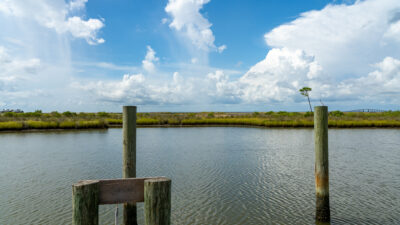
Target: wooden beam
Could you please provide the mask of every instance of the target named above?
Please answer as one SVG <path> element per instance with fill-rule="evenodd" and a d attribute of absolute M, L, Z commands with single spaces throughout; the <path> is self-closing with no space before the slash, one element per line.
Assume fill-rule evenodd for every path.
<path fill-rule="evenodd" d="M 87 184 L 98 183 L 98 204 L 102 205 L 107 204 L 135 203 L 136 202 L 144 202 L 144 181 L 150 179 L 158 179 L 164 177 L 156 177 L 152 178 L 151 177 L 147 178 L 132 178 L 120 179 L 98 180 L 89 180 L 81 181 L 77 184 L 85 186 L 83 185 Z"/>

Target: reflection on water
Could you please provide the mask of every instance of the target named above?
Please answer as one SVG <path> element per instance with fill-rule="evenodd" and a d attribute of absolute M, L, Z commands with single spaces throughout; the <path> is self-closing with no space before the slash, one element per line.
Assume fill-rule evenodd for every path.
<path fill-rule="evenodd" d="M 315 214 L 313 130 L 309 129 L 281 129 L 229 128 L 138 128 L 137 176 L 166 176 L 172 178 L 172 224 L 314 224 Z M 0 134 L 0 224 L 71 224 L 71 184 L 82 179 L 101 179 L 121 177 L 122 129 L 110 129 L 106 131 L 91 131 L 44 133 L 20 133 Z M 385 130 L 377 129 L 349 130 L 331 129 L 329 134 L 330 148 L 330 199 L 332 224 L 397 224 L 400 218 L 400 130 Z M 113 224 L 115 206 L 100 206 L 102 224 Z M 143 204 L 139 203 L 139 223 L 143 224 Z"/>

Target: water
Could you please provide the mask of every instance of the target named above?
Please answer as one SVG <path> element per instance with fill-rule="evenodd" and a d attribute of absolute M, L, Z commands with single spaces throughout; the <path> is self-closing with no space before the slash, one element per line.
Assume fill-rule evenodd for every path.
<path fill-rule="evenodd" d="M 142 128 L 137 130 L 137 176 L 166 176 L 172 179 L 172 224 L 313 224 L 315 207 L 313 133 L 312 129 L 273 129 L 213 127 L 209 128 Z M 0 133 L 0 224 L 71 224 L 71 184 L 82 179 L 108 179 L 121 177 L 122 129 L 109 129 L 109 130 L 30 133 Z M 400 130 L 392 129 L 331 129 L 329 134 L 330 154 L 330 193 L 332 224 L 400 224 Z M 100 206 L 101 224 L 113 224 L 115 206 Z M 139 203 L 139 224 L 143 224 L 143 203 Z"/>

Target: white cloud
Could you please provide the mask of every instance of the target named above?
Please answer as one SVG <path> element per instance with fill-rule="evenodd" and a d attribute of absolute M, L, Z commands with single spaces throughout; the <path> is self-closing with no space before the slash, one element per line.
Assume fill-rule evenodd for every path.
<path fill-rule="evenodd" d="M 32 89 L 24 90 L 23 87 L 30 83 L 34 80 L 37 73 L 41 71 L 41 64 L 40 60 L 36 58 L 20 59 L 12 57 L 8 52 L 7 49 L 0 45 L 0 99 L 8 103 L 12 100 L 30 97 L 36 96 L 42 93 L 42 91 L 38 89 Z"/>
<path fill-rule="evenodd" d="M 400 16 L 400 1 L 396 0 L 368 0 L 364 1 L 357 1 L 351 5 L 342 4 L 340 5 L 329 5 L 321 10 L 315 10 L 302 13 L 299 18 L 291 22 L 277 27 L 265 34 L 265 40 L 268 45 L 274 48 L 280 48 L 285 47 L 291 49 L 300 49 L 314 56 L 324 69 L 337 76 L 344 76 L 351 74 L 360 76 L 368 72 L 368 65 L 376 62 L 389 55 L 396 57 L 400 57 L 400 49 L 399 42 L 394 42 L 399 36 L 398 28 Z"/>
<path fill-rule="evenodd" d="M 156 54 L 156 52 L 150 47 L 152 46 L 147 46 L 147 52 L 145 58 L 142 62 L 143 69 L 148 72 L 151 73 L 155 72 L 155 68 L 156 70 L 154 63 L 155 62 L 159 61 L 159 58 L 155 56 Z"/>
<path fill-rule="evenodd" d="M 88 0 L 73 0 L 69 2 L 68 7 L 70 11 L 80 10 L 85 8 L 85 4 L 86 4 Z"/>
<path fill-rule="evenodd" d="M 178 72 L 174 72 L 173 76 L 171 81 L 157 84 L 152 80 L 147 80 L 143 74 L 125 74 L 121 81 L 106 81 L 90 82 L 89 84 L 85 85 L 76 82 L 72 85 L 78 89 L 89 91 L 98 101 L 111 102 L 119 102 L 127 104 L 149 105 L 176 104 L 181 104 L 190 100 L 193 93 L 192 83 L 188 83 L 180 76 Z"/>
<path fill-rule="evenodd" d="M 206 4 L 211 0 L 169 0 L 169 1 L 165 9 L 165 11 L 172 16 L 172 22 L 169 24 L 170 28 L 182 33 L 196 48 L 207 52 L 212 51 L 219 51 L 219 48 L 225 49 L 227 46 L 216 47 L 214 43 L 215 38 L 211 29 L 212 24 L 205 18 L 203 16 L 200 12 L 204 4 Z"/>
<path fill-rule="evenodd" d="M 70 16 L 71 13 L 78 10 L 83 9 L 87 0 L 77 0 L 66 3 L 62 0 L 53 1 L 47 0 L 5 0 L 0 2 L 0 13 L 2 13 L 8 17 L 21 19 L 29 21 L 33 20 L 42 26 L 51 29 L 53 29 L 60 34 L 69 32 L 74 38 L 83 38 L 90 44 L 99 44 L 104 43 L 104 39 L 97 37 L 98 32 L 104 25 L 103 21 L 98 19 L 92 19 L 84 20 L 80 17 L 76 16 Z"/>
<path fill-rule="evenodd" d="M 337 94 L 340 98 L 344 99 L 349 98 L 354 98 L 355 95 L 359 101 L 363 101 L 399 104 L 400 90 L 399 91 L 400 83 L 400 60 L 391 57 L 387 57 L 380 62 L 373 66 L 377 69 L 367 75 L 356 79 L 351 79 L 341 82 L 338 86 L 337 90 Z"/>
<path fill-rule="evenodd" d="M 262 103 L 280 101 L 278 102 L 291 101 L 298 95 L 298 90 L 302 85 L 307 86 L 311 80 L 315 80 L 320 76 L 322 70 L 319 64 L 315 60 L 313 56 L 307 55 L 304 51 L 298 50 L 290 50 L 286 48 L 281 49 L 273 49 L 269 51 L 265 59 L 261 61 L 249 69 L 247 73 L 239 79 L 240 86 L 242 89 L 243 93 L 241 97 L 245 102 L 258 102 Z"/>
<path fill-rule="evenodd" d="M 225 45 L 221 45 L 223 46 L 219 46 L 217 49 L 218 52 L 221 53 L 225 50 L 226 50 L 227 46 Z"/>

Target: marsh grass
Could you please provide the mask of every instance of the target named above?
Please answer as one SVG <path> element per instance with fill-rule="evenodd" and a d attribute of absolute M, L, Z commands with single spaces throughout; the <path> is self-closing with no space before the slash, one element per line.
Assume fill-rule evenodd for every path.
<path fill-rule="evenodd" d="M 270 112 L 236 113 L 214 112 L 184 113 L 172 113 L 168 112 L 148 113 L 137 113 L 137 126 L 210 126 L 214 125 L 223 126 L 249 126 L 272 127 L 313 127 L 313 114 L 308 112 L 304 113 L 298 112 L 289 112 L 281 111 L 277 112 L 269 111 Z M 104 112 L 94 113 L 57 112 L 43 113 L 39 110 L 31 113 L 5 113 L 0 115 L 0 130 L 44 129 L 79 129 L 106 128 L 110 125 L 115 126 L 122 126 L 122 113 L 108 113 Z M 377 127 L 400 127 L 400 111 L 373 113 L 352 112 L 346 113 L 338 111 L 333 111 L 329 113 L 329 127 L 346 128 Z"/>
<path fill-rule="evenodd" d="M 9 122 L 0 122 L 0 131 L 5 130 L 19 130 L 23 129 L 24 124 L 22 123 L 24 122 L 7 121 Z"/>

